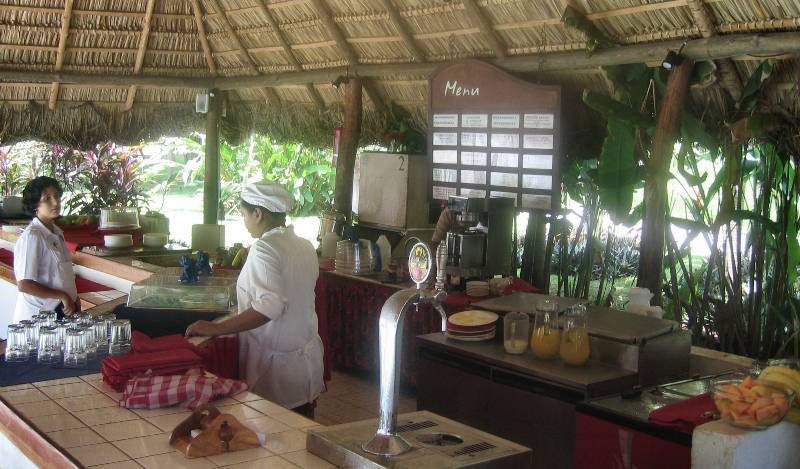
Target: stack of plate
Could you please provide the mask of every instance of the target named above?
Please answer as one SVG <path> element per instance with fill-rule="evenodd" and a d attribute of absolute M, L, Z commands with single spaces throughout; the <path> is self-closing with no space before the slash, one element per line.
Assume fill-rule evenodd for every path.
<path fill-rule="evenodd" d="M 453 314 L 448 318 L 446 336 L 453 339 L 467 341 L 481 341 L 491 339 L 495 337 L 498 315 L 491 312 L 479 310 L 469 310 Z"/>
<path fill-rule="evenodd" d="M 488 296 L 489 292 L 489 286 L 488 282 L 484 281 L 470 281 L 466 283 L 466 292 L 468 296 L 475 297 L 481 297 Z"/>

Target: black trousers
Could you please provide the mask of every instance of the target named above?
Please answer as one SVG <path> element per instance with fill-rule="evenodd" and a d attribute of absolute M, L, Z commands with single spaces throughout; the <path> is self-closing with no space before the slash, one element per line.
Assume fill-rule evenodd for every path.
<path fill-rule="evenodd" d="M 308 403 L 303 405 L 296 407 L 291 410 L 306 417 L 310 419 L 314 419 L 314 407 L 315 407 L 313 403 Z"/>

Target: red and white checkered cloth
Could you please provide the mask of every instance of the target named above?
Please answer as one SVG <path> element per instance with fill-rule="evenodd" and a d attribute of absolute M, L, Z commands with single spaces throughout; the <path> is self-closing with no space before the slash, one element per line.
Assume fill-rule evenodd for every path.
<path fill-rule="evenodd" d="M 247 384 L 243 381 L 222 378 L 204 375 L 200 370 L 191 370 L 184 375 L 142 376 L 130 379 L 125 388 L 120 406 L 127 408 L 143 408 L 150 409 L 168 407 L 178 404 L 182 407 L 193 409 L 208 402 L 215 397 L 225 397 L 237 394 L 247 389 Z"/>

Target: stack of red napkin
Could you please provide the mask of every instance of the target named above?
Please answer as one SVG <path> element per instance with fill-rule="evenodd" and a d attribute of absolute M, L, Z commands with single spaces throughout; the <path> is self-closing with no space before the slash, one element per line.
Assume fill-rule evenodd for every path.
<path fill-rule="evenodd" d="M 714 411 L 716 410 L 712 395 L 707 393 L 667 405 L 651 412 L 649 416 L 649 421 L 658 425 L 674 428 L 683 432 L 691 434 L 695 427 L 710 421 L 714 419 Z"/>
<path fill-rule="evenodd" d="M 192 351 L 185 349 L 177 350 L 167 350 L 158 352 L 136 353 L 126 355 L 106 357 L 101 364 L 101 371 L 104 381 L 117 391 L 122 391 L 127 381 L 134 377 L 146 374 L 155 375 L 169 375 L 182 374 L 190 369 L 203 367 L 203 359 Z"/>
<path fill-rule="evenodd" d="M 138 331 L 132 331 L 131 345 L 133 353 L 145 353 L 184 349 L 192 351 L 203 359 L 203 365 L 206 370 L 218 376 L 237 380 L 239 376 L 238 362 L 239 344 L 237 336 L 223 337 L 217 337 L 210 340 L 202 347 L 196 346 L 181 335 L 175 334 L 156 338 L 152 338 Z"/>

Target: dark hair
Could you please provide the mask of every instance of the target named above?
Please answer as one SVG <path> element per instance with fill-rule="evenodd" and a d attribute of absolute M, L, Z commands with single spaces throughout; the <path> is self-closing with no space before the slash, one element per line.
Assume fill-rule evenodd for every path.
<path fill-rule="evenodd" d="M 280 226 L 285 225 L 286 219 L 286 213 L 280 212 L 273 212 L 261 206 L 252 204 L 240 198 L 240 203 L 241 207 L 245 209 L 249 212 L 252 212 L 257 209 L 261 210 L 263 214 L 270 217 L 274 223 Z"/>
<path fill-rule="evenodd" d="M 59 197 L 61 197 L 63 193 L 63 188 L 57 180 L 51 177 L 45 176 L 39 176 L 29 181 L 23 190 L 23 209 L 30 215 L 35 216 L 42 194 L 47 188 L 51 187 L 55 188 Z"/>

